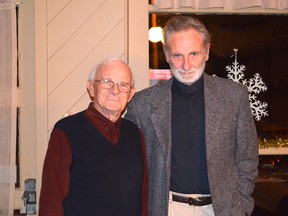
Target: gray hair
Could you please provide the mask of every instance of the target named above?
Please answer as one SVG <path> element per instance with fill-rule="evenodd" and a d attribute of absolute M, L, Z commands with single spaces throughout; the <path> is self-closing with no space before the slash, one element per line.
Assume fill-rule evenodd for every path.
<path fill-rule="evenodd" d="M 163 29 L 164 49 L 167 50 L 169 49 L 167 42 L 171 34 L 177 32 L 190 29 L 193 29 L 198 32 L 201 36 L 203 40 L 204 46 L 211 42 L 211 36 L 207 29 L 206 28 L 203 23 L 202 23 L 197 19 L 190 16 L 177 15 L 177 16 L 172 17 L 166 24 Z"/>
<path fill-rule="evenodd" d="M 120 62 L 126 65 L 128 68 L 130 72 L 131 76 L 131 86 L 134 88 L 135 83 L 133 74 L 129 66 L 126 62 L 119 58 L 113 57 L 114 58 L 109 58 L 105 59 L 96 65 L 90 72 L 88 77 L 88 81 L 93 81 L 102 67 L 106 65 L 111 63 L 112 62 Z"/>

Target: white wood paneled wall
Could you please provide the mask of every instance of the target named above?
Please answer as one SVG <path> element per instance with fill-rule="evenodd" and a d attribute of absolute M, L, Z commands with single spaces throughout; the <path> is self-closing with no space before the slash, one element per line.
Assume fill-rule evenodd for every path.
<path fill-rule="evenodd" d="M 86 108 L 90 100 L 86 90 L 86 83 L 89 72 L 93 66 L 104 58 L 111 57 L 122 57 L 125 61 L 127 57 L 125 44 L 127 44 L 125 40 L 127 20 L 125 6 L 125 0 L 55 0 L 49 0 L 47 3 L 47 46 L 48 70 L 47 74 L 48 102 L 48 129 L 51 130 L 56 122 L 67 113 L 75 113 Z"/>

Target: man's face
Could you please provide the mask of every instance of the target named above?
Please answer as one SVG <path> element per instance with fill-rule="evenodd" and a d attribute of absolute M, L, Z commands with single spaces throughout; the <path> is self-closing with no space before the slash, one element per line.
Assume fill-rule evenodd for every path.
<path fill-rule="evenodd" d="M 96 81 L 88 81 L 88 88 L 90 95 L 94 98 L 93 103 L 95 108 L 101 113 L 109 119 L 113 116 L 118 118 L 134 94 L 134 89 L 131 88 L 128 92 L 123 92 L 119 91 L 117 84 L 120 83 L 124 83 L 130 86 L 131 84 L 131 73 L 126 65 L 119 61 L 114 61 L 101 67 L 98 73 L 94 79 L 99 81 L 104 80 L 114 81 L 114 88 L 108 89 L 102 88 L 100 83 Z"/>
<path fill-rule="evenodd" d="M 176 79 L 181 82 L 188 85 L 192 84 L 200 78 L 203 72 L 205 67 L 205 62 L 209 59 L 209 55 L 210 43 L 204 48 L 203 40 L 198 32 L 192 29 L 187 29 L 189 30 L 185 30 L 178 32 L 172 33 L 169 38 L 167 42 L 167 46 L 168 48 L 165 52 L 166 59 L 170 66 L 172 72 Z"/>

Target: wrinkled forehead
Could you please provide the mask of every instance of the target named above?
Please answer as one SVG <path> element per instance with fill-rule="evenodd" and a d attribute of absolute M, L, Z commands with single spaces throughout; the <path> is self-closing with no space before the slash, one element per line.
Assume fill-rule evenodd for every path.
<path fill-rule="evenodd" d="M 105 78 L 114 79 L 122 79 L 122 80 L 130 82 L 131 80 L 131 72 L 128 66 L 122 62 L 120 61 L 115 61 L 102 65 L 100 68 L 99 66 L 98 72 L 96 76 L 96 78 L 101 78 L 101 79 Z"/>
<path fill-rule="evenodd" d="M 182 46 L 182 48 L 188 46 L 205 47 L 204 44 L 203 38 L 201 34 L 193 29 L 191 29 L 187 30 L 179 31 L 171 33 L 169 37 L 166 42 L 165 47 L 166 51 L 167 51 L 171 50 L 172 47 Z"/>

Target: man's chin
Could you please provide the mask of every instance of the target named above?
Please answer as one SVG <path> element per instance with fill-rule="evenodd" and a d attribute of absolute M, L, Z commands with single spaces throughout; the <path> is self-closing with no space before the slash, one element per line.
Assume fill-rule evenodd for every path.
<path fill-rule="evenodd" d="M 175 76 L 175 77 L 178 81 L 187 85 L 193 84 L 193 83 L 199 79 L 199 77 L 194 74 L 193 76 L 189 75 L 191 76 Z"/>

